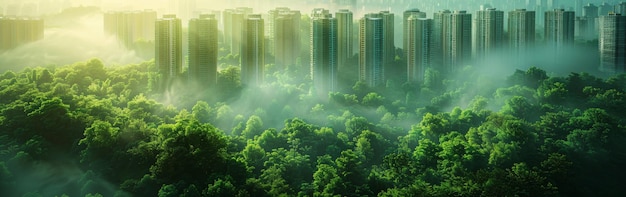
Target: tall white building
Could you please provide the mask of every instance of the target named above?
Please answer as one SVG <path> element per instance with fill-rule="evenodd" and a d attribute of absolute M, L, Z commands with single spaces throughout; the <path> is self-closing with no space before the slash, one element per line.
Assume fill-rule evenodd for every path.
<path fill-rule="evenodd" d="M 160 90 L 165 90 L 179 77 L 182 72 L 183 57 L 182 52 L 182 33 L 181 20 L 175 17 L 177 15 L 164 15 L 163 18 L 156 19 L 155 28 L 156 33 L 155 36 L 155 60 L 159 75 Z"/>
<path fill-rule="evenodd" d="M 600 70 L 609 73 L 622 73 L 626 71 L 626 16 L 619 14 L 611 13 L 605 16 L 601 16 L 599 20 L 599 40 L 600 62 Z"/>

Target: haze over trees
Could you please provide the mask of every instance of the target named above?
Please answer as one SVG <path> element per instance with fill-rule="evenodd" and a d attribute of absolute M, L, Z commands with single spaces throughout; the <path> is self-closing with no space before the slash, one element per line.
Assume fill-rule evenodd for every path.
<path fill-rule="evenodd" d="M 335 196 L 480 196 L 586 196 L 590 195 L 615 196 L 625 192 L 620 186 L 625 158 L 624 96 L 626 75 L 618 75 L 604 80 L 585 73 L 572 73 L 566 76 L 550 76 L 540 69 L 517 70 L 504 79 L 481 77 L 457 77 L 443 78 L 434 71 L 428 71 L 431 82 L 421 85 L 391 83 L 380 89 L 365 87 L 358 83 L 351 89 L 330 93 L 328 98 L 319 98 L 309 93 L 310 81 L 293 78 L 284 71 L 267 72 L 268 87 L 255 90 L 242 88 L 238 80 L 238 67 L 228 67 L 219 73 L 220 90 L 210 90 L 197 99 L 167 99 L 151 92 L 154 62 L 106 68 L 99 59 L 69 65 L 29 68 L 19 72 L 5 72 L 0 77 L 0 190 L 3 196 L 99 196 Z M 465 67 L 464 76 L 482 76 L 475 67 Z M 197 92 L 183 92 L 181 98 L 196 98 Z"/>

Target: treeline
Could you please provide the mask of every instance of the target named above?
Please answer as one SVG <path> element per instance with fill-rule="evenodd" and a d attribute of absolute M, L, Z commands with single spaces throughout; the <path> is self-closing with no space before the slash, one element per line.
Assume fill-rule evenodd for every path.
<path fill-rule="evenodd" d="M 360 82 L 321 98 L 311 92 L 310 81 L 296 76 L 307 71 L 269 68 L 266 87 L 251 89 L 240 86 L 238 67 L 224 68 L 219 74 L 218 87 L 202 91 L 188 90 L 171 95 L 152 92 L 154 62 L 106 68 L 98 59 L 72 65 L 31 68 L 18 72 L 6 72 L 0 75 L 0 196 L 620 196 L 626 192 L 621 179 L 626 173 L 622 168 L 626 163 L 626 96 L 626 74 L 602 79 L 583 73 L 572 73 L 567 76 L 548 76 L 544 70 L 533 67 L 525 71 L 518 70 L 504 80 L 482 76 L 476 68 L 467 67 L 461 71 L 464 77 L 446 77 L 434 70 L 428 70 L 425 84 L 409 84 L 391 80 L 382 88 L 368 87 Z"/>

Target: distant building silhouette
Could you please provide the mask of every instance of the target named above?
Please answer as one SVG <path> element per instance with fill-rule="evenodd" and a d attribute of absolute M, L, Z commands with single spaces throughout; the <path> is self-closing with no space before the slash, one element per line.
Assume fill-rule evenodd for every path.
<path fill-rule="evenodd" d="M 468 62 L 471 58 L 472 48 L 472 39 L 471 35 L 472 31 L 472 15 L 464 11 L 458 11 L 450 12 L 449 10 L 446 10 L 435 13 L 433 21 L 433 35 L 434 55 L 436 63 L 440 66 L 439 70 L 446 72 L 450 72 L 456 69 L 463 64 Z"/>
<path fill-rule="evenodd" d="M 622 73 L 626 71 L 626 16 L 620 15 L 621 14 L 610 13 L 609 15 L 601 16 L 599 20 L 599 41 L 600 63 L 600 70 L 609 73 Z"/>
<path fill-rule="evenodd" d="M 189 21 L 188 57 L 189 65 L 188 75 L 190 83 L 197 85 L 202 88 L 214 87 L 217 82 L 217 67 L 218 45 L 218 24 L 217 20 L 213 14 L 201 14 L 199 18 L 194 18 Z"/>
<path fill-rule="evenodd" d="M 349 58 L 351 58 L 354 54 L 353 46 L 354 42 L 353 27 L 353 14 L 351 11 L 344 9 L 337 11 L 335 17 L 337 21 L 337 43 L 338 41 L 337 48 L 337 61 L 338 69 L 342 69 L 347 67 L 347 63 Z"/>
<path fill-rule="evenodd" d="M 157 15 L 156 11 L 150 10 L 145 10 L 143 11 L 135 11 L 113 12 L 104 13 L 104 29 L 105 33 L 115 36 L 122 45 L 128 48 L 134 48 L 136 41 L 146 41 L 150 42 L 155 40 L 155 27 L 154 23 L 157 19 Z"/>
<path fill-rule="evenodd" d="M 182 52 L 182 33 L 181 20 L 175 17 L 177 15 L 164 15 L 163 18 L 156 19 L 155 28 L 156 32 L 155 41 L 155 60 L 159 75 L 160 90 L 166 90 L 175 80 L 179 79 L 180 75 L 182 72 L 183 57 Z"/>
<path fill-rule="evenodd" d="M 248 86 L 260 86 L 264 82 L 265 50 L 264 21 L 260 15 L 256 14 L 250 14 L 244 21 L 242 28 L 241 53 L 240 51 L 241 67 L 241 83 Z"/>
<path fill-rule="evenodd" d="M 35 41 L 43 39 L 44 35 L 44 23 L 43 19 L 35 18 L 28 18 L 6 17 L 0 17 L 0 52 L 3 51 L 12 49 L 24 44 Z"/>

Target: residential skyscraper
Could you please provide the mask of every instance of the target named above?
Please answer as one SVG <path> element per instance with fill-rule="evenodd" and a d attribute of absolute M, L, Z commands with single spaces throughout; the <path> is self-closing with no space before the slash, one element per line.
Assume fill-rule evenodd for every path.
<path fill-rule="evenodd" d="M 405 40 L 402 42 L 408 47 L 404 49 L 407 62 L 407 82 L 423 82 L 426 68 L 430 67 L 431 59 L 431 49 L 432 19 L 427 19 L 418 13 L 414 13 L 406 19 Z"/>
<path fill-rule="evenodd" d="M 44 35 L 44 23 L 43 19 L 35 18 L 26 18 L 4 17 L 0 17 L 0 52 L 12 49 L 24 44 L 31 42 L 43 39 Z"/>
<path fill-rule="evenodd" d="M 583 6 L 582 15 L 584 17 L 590 18 L 594 18 L 594 19 L 598 17 L 598 7 L 591 3 L 586 4 L 588 5 Z"/>
<path fill-rule="evenodd" d="M 385 78 L 391 78 L 395 76 L 389 76 L 396 73 L 389 71 L 400 70 L 402 68 L 393 68 L 394 64 L 395 56 L 395 46 L 394 39 L 395 41 L 394 31 L 395 33 L 394 24 L 394 14 L 388 11 L 381 11 L 378 15 L 382 18 L 383 28 L 383 52 L 382 50 L 383 56 L 383 66 L 386 74 Z"/>
<path fill-rule="evenodd" d="M 575 15 L 573 11 L 566 11 L 563 9 L 553 9 L 555 10 L 545 12 L 545 19 L 544 38 L 547 46 L 559 52 L 566 46 L 574 42 L 574 30 Z"/>
<path fill-rule="evenodd" d="M 403 16 L 403 49 L 405 53 L 408 48 L 407 42 L 405 42 L 409 39 L 407 37 L 408 35 L 408 18 L 412 16 L 416 16 L 418 18 L 425 18 L 427 17 L 425 12 L 421 12 L 419 9 L 415 8 L 413 9 L 411 9 L 404 11 Z"/>
<path fill-rule="evenodd" d="M 445 24 L 443 29 L 442 44 L 443 62 L 444 72 L 451 72 L 455 70 L 463 64 L 468 62 L 471 58 L 472 45 L 471 47 L 472 37 L 471 38 L 472 29 L 472 15 L 463 10 L 459 11 L 455 11 L 452 13 L 443 15 Z"/>
<path fill-rule="evenodd" d="M 601 71 L 613 74 L 626 72 L 626 16 L 619 14 L 611 13 L 605 16 L 600 16 L 599 23 L 600 30 L 599 31 L 599 40 L 600 62 L 600 69 Z"/>
<path fill-rule="evenodd" d="M 623 1 L 621 2 L 617 5 L 616 10 L 618 12 L 623 16 L 625 16 L 626 14 L 626 1 Z"/>
<path fill-rule="evenodd" d="M 332 18 L 331 14 L 326 14 L 311 18 L 311 36 L 310 45 L 311 63 L 310 61 L 311 76 L 317 95 L 322 97 L 327 96 L 328 92 L 335 91 L 337 87 L 338 57 L 338 33 L 337 18 Z"/>
<path fill-rule="evenodd" d="M 344 9 L 337 11 L 335 17 L 337 21 L 337 63 L 338 67 L 343 69 L 346 65 L 349 58 L 350 58 L 354 55 L 353 46 L 354 42 L 353 29 L 353 14 L 351 11 Z"/>
<path fill-rule="evenodd" d="M 274 20 L 274 36 L 273 43 L 275 51 L 275 65 L 280 67 L 285 68 L 289 66 L 293 66 L 296 64 L 296 60 L 300 55 L 300 21 L 301 15 L 299 11 L 287 11 L 278 14 Z"/>
<path fill-rule="evenodd" d="M 274 55 L 275 55 L 275 28 L 275 19 L 282 13 L 286 13 L 290 12 L 290 9 L 286 7 L 277 7 L 277 8 L 270 10 L 269 10 L 267 15 L 264 19 L 266 24 L 265 33 L 266 36 L 268 40 L 268 42 L 266 45 L 267 53 Z"/>
<path fill-rule="evenodd" d="M 160 89 L 162 91 L 168 88 L 179 76 L 182 72 L 183 57 L 182 52 L 182 33 L 181 20 L 175 17 L 177 15 L 164 15 L 163 18 L 156 19 L 155 28 L 156 33 L 155 36 L 155 57 L 156 67 L 158 68 Z"/>
<path fill-rule="evenodd" d="M 433 20 L 432 28 L 433 28 L 431 39 L 432 40 L 432 44 L 431 48 L 432 56 L 431 66 L 436 66 L 439 70 L 443 71 L 443 57 L 444 51 L 443 47 L 444 39 L 444 30 L 448 30 L 450 27 L 450 17 L 451 11 L 447 10 L 444 10 L 434 13 Z"/>
<path fill-rule="evenodd" d="M 241 50 L 241 83 L 248 86 L 260 86 L 264 80 L 264 68 L 265 46 L 264 25 L 264 21 L 260 14 L 250 14 L 244 21 L 242 33 Z"/>
<path fill-rule="evenodd" d="M 247 15 L 252 13 L 252 8 L 241 7 L 236 9 L 228 9 L 224 11 L 224 35 L 226 44 L 228 49 L 230 49 L 231 54 L 239 54 L 241 50 L 240 48 L 241 44 L 242 32 L 242 26 Z"/>
<path fill-rule="evenodd" d="M 144 10 L 142 11 L 109 12 L 104 13 L 104 29 L 107 34 L 116 36 L 119 42 L 124 46 L 132 49 L 137 41 L 153 41 L 155 38 L 155 27 L 154 23 L 157 19 L 157 15 L 156 11 L 150 10 Z"/>
<path fill-rule="evenodd" d="M 509 48 L 513 53 L 514 56 L 519 58 L 521 57 L 525 57 L 526 54 L 532 50 L 535 43 L 535 11 L 528 11 L 525 9 L 517 9 L 508 13 L 508 42 Z"/>
<path fill-rule="evenodd" d="M 359 80 L 364 82 L 371 87 L 383 85 L 385 81 L 384 55 L 385 46 L 384 44 L 384 40 L 385 31 L 383 19 L 380 14 L 366 14 L 359 22 Z"/>
<path fill-rule="evenodd" d="M 614 6 L 609 4 L 605 2 L 604 2 L 598 6 L 598 15 L 601 16 L 605 16 L 609 14 L 614 12 Z"/>
<path fill-rule="evenodd" d="M 481 6 L 481 10 L 477 11 L 473 21 L 472 34 L 472 51 L 473 55 L 477 60 L 481 60 L 488 56 L 492 53 L 502 48 L 504 32 L 504 12 L 489 7 Z"/>
<path fill-rule="evenodd" d="M 189 47 L 188 51 L 189 69 L 188 73 L 190 82 L 197 85 L 202 88 L 214 87 L 217 82 L 217 65 L 218 43 L 218 23 L 214 14 L 201 14 L 199 18 L 194 18 L 189 21 L 189 41 L 188 45 Z"/>

